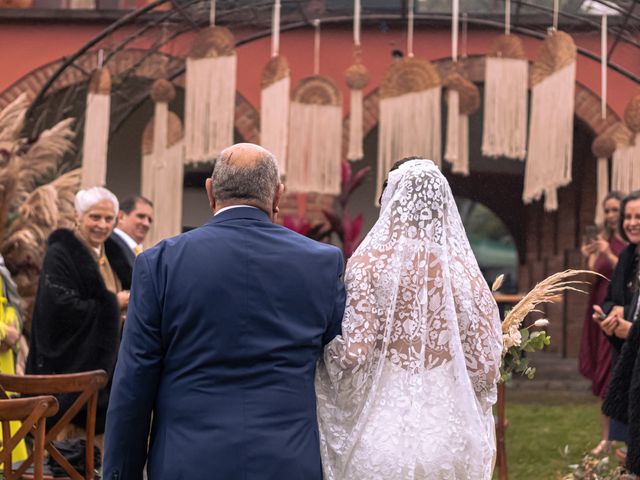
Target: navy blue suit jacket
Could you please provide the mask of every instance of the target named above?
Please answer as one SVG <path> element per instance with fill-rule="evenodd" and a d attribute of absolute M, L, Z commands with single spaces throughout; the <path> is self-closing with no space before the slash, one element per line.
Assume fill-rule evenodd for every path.
<path fill-rule="evenodd" d="M 152 423 L 148 455 L 149 479 L 186 480 L 206 479 L 237 480 L 318 480 L 322 478 L 314 385 L 316 362 L 328 342 L 340 332 L 345 299 L 342 254 L 337 248 L 310 240 L 271 222 L 265 212 L 243 206 L 222 212 L 201 227 L 163 242 L 137 256 L 129 307 L 112 387 L 106 427 L 104 478 L 108 480 L 140 480 L 147 456 L 148 434 Z"/>

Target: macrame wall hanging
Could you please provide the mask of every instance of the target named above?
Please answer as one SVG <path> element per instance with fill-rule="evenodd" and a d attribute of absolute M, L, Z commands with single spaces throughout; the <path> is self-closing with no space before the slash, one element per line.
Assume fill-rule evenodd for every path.
<path fill-rule="evenodd" d="M 602 207 L 602 203 L 609 191 L 609 158 L 614 152 L 616 148 L 616 142 L 610 135 L 599 135 L 594 141 L 592 145 L 592 151 L 597 159 L 596 201 L 594 222 L 599 225 L 604 224 L 604 211 Z M 606 121 L 607 103 L 607 57 L 608 53 L 607 30 L 607 16 L 603 14 L 601 28 L 601 118 Z"/>
<path fill-rule="evenodd" d="M 572 39 L 568 34 L 556 30 L 557 24 L 557 1 L 554 19 L 554 28 L 544 42 L 532 69 L 531 76 L 532 92 L 532 104 L 528 148 L 528 154 L 525 170 L 523 200 L 526 204 L 545 196 L 544 207 L 546 211 L 554 211 L 558 209 L 557 189 L 570 183 L 572 178 L 572 157 L 576 59 L 577 49 Z"/>
<path fill-rule="evenodd" d="M 480 98 L 479 91 L 473 82 L 463 76 L 462 68 L 458 63 L 458 34 L 459 12 L 458 0 L 454 0 L 453 4 L 452 25 L 452 56 L 453 68 L 445 80 L 444 84 L 447 90 L 447 104 L 448 108 L 447 119 L 447 140 L 445 150 L 445 158 L 452 166 L 452 172 L 461 174 L 465 176 L 469 174 L 469 116 L 477 111 L 480 105 Z"/>
<path fill-rule="evenodd" d="M 520 37 L 510 34 L 510 1 L 506 0 L 505 5 L 505 34 L 499 37 L 494 43 L 486 59 L 485 70 L 484 111 L 482 149 L 483 156 L 496 157 L 502 156 L 514 159 L 524 160 L 526 153 L 526 144 L 528 89 L 528 63 Z"/>
<path fill-rule="evenodd" d="M 81 174 L 81 184 L 82 188 L 97 186 L 104 186 L 106 182 L 108 143 L 110 122 L 110 100 L 111 80 L 109 70 L 100 67 L 93 72 L 90 78 L 86 103 L 83 145 L 83 156 Z M 98 65 L 102 64 L 101 58 Z"/>
<path fill-rule="evenodd" d="M 407 156 L 416 155 L 434 161 L 437 165 L 441 165 L 441 79 L 436 68 L 429 61 L 413 58 L 413 1 L 410 0 L 408 14 L 409 20 L 407 57 L 396 61 L 386 70 L 379 88 L 380 103 L 376 202 L 379 197 L 384 180 L 394 162 Z"/>
<path fill-rule="evenodd" d="M 277 159 L 281 176 L 285 175 L 287 168 L 287 152 L 289 121 L 290 83 L 290 71 L 288 63 L 285 57 L 279 54 L 280 22 L 280 11 L 281 7 L 280 0 L 276 0 L 274 4 L 272 28 L 271 58 L 263 70 L 261 84 L 260 137 L 261 145 L 272 153 Z"/>
<path fill-rule="evenodd" d="M 195 39 L 186 63 L 185 134 L 185 142 L 186 158 L 188 163 L 208 162 L 213 160 L 219 152 L 233 143 L 236 79 L 236 65 L 235 40 L 232 33 L 226 27 L 215 27 L 215 1 L 211 0 L 210 26 L 199 33 Z"/>
<path fill-rule="evenodd" d="M 640 189 L 640 93 L 632 98 L 625 108 L 624 117 L 625 130 L 628 132 L 627 138 L 618 142 L 618 147 L 613 155 L 612 182 L 612 189 L 620 191 L 626 194 L 636 190 Z"/>
<path fill-rule="evenodd" d="M 179 234 L 182 230 L 182 211 L 184 148 L 182 124 L 178 116 L 168 109 L 168 104 L 175 96 L 175 88 L 168 80 L 160 79 L 154 82 L 151 91 L 151 97 L 155 103 L 154 116 L 144 129 L 142 144 L 143 157 L 142 161 L 141 194 L 152 201 L 157 214 L 146 240 L 147 245 L 151 246 L 163 239 Z"/>
<path fill-rule="evenodd" d="M 364 155 L 363 150 L 363 89 L 369 84 L 369 74 L 367 68 L 362 64 L 361 59 L 360 25 L 361 11 L 361 4 L 360 0 L 355 0 L 354 5 L 354 52 L 355 62 L 345 71 L 346 82 L 350 90 L 349 141 L 347 155 L 347 159 L 353 161 L 361 159 Z"/>
<path fill-rule="evenodd" d="M 314 23 L 316 29 L 315 36 L 314 75 L 301 80 L 292 93 L 290 112 L 290 124 L 296 127 L 290 129 L 287 180 L 287 187 L 289 191 L 300 193 L 312 192 L 335 195 L 339 194 L 341 181 L 342 129 L 342 94 L 333 80 L 328 77 L 319 75 L 319 55 L 320 41 L 319 23 L 316 19 Z"/>

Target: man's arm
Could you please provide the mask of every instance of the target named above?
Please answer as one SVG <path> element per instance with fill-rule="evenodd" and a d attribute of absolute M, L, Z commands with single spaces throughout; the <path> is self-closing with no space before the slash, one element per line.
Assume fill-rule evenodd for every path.
<path fill-rule="evenodd" d="M 161 312 L 146 254 L 141 254 L 137 259 L 133 277 L 130 301 L 117 363 L 112 385 L 106 424 L 104 480 L 141 480 L 146 459 L 150 421 L 162 367 L 163 353 L 161 337 Z"/>
<path fill-rule="evenodd" d="M 338 251 L 336 264 L 337 263 L 334 288 L 334 301 L 331 316 L 323 340 L 323 345 L 325 345 L 331 341 L 336 336 L 341 334 L 342 328 L 342 321 L 345 308 L 346 294 L 343 280 L 344 264 L 342 254 Z"/>

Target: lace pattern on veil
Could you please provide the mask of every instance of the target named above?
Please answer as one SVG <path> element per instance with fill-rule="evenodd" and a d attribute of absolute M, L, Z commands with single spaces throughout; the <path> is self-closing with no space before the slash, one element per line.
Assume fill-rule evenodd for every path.
<path fill-rule="evenodd" d="M 448 183 L 431 161 L 408 161 L 389 175 L 389 182 L 383 196 L 380 218 L 349 261 L 346 274 L 347 298 L 342 334 L 329 344 L 319 365 L 316 384 L 325 476 L 330 479 L 385 478 L 382 473 L 377 477 L 368 469 L 376 457 L 388 456 L 380 468 L 393 478 L 490 478 L 494 450 L 491 406 L 495 401 L 501 351 L 501 332 L 497 307 L 471 250 Z M 401 436 L 386 446 L 384 437 L 371 442 L 370 436 Z M 443 416 L 434 423 L 433 416 Z M 406 448 L 417 451 L 410 455 Z"/>

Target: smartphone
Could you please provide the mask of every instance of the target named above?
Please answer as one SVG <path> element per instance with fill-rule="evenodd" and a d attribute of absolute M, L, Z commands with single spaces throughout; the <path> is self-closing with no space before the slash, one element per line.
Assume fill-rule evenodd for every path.
<path fill-rule="evenodd" d="M 598 235 L 599 231 L 597 225 L 589 225 L 585 227 L 585 238 L 587 243 L 591 243 L 597 240 Z"/>
<path fill-rule="evenodd" d="M 598 312 L 594 310 L 594 316 L 599 322 L 603 321 L 606 317 L 606 315 Z"/>

